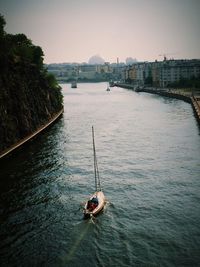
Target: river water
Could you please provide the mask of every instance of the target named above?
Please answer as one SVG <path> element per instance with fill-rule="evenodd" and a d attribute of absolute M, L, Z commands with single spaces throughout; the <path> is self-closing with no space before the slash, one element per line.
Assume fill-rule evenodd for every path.
<path fill-rule="evenodd" d="M 69 84 L 62 84 L 64 99 L 65 111 L 62 118 L 48 130 L 21 149 L 16 154 L 0 162 L 0 262 L 0 266 L 61 266 L 90 267 L 100 266 L 104 267 L 133 266 L 200 266 L 200 130 L 194 117 L 192 107 L 183 101 L 112 87 L 110 93 L 106 91 L 106 83 L 86 84 L 78 84 L 78 89 L 71 89 Z M 104 212 L 93 220 L 83 220 L 81 207 L 83 203 L 94 190 L 93 157 L 91 128 L 94 124 L 96 147 L 102 186 L 107 202 Z"/>

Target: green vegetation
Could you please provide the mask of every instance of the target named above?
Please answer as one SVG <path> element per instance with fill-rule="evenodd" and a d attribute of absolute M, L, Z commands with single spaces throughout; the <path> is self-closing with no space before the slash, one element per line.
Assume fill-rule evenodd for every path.
<path fill-rule="evenodd" d="M 34 132 L 38 128 L 49 121 L 51 117 L 62 109 L 62 96 L 61 89 L 53 75 L 49 74 L 45 68 L 43 62 L 43 52 L 41 47 L 33 45 L 32 41 L 27 38 L 24 34 L 15 34 L 17 35 L 7 34 L 4 30 L 5 22 L 4 17 L 0 15 L 0 88 L 0 151 L 2 151 L 21 139 Z"/>

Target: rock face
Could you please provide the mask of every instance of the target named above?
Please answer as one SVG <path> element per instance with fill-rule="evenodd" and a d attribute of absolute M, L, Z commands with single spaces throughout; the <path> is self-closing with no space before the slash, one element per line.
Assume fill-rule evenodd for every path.
<path fill-rule="evenodd" d="M 0 15 L 0 97 L 0 152 L 37 130 L 41 126 L 48 122 L 54 114 L 58 112 L 63 108 L 62 103 L 62 96 L 61 89 L 58 85 L 54 77 L 45 70 L 43 63 L 43 53 L 41 48 L 32 44 L 32 43 L 24 34 L 12 35 L 5 33 L 3 29 L 5 24 L 4 18 Z"/>

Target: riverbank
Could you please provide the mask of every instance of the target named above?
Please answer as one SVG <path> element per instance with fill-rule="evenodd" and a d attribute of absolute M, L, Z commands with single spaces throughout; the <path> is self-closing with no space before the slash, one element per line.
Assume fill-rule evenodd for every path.
<path fill-rule="evenodd" d="M 60 118 L 64 111 L 64 109 L 61 109 L 58 113 L 54 114 L 48 122 L 40 127 L 33 133 L 27 136 L 21 140 L 14 144 L 8 148 L 1 152 L 0 153 L 0 159 L 5 157 L 6 156 L 10 154 L 20 147 L 26 143 L 31 140 L 42 132 L 55 122 L 56 120 Z"/>
<path fill-rule="evenodd" d="M 115 84 L 115 86 L 127 89 L 132 90 L 136 92 L 143 92 L 147 93 L 156 94 L 162 96 L 179 99 L 191 104 L 193 108 L 195 116 L 200 126 L 200 92 L 198 91 L 193 92 L 190 90 L 179 89 L 163 88 L 162 89 L 158 88 L 147 87 L 139 88 L 134 88 L 134 86 L 129 84 Z"/>

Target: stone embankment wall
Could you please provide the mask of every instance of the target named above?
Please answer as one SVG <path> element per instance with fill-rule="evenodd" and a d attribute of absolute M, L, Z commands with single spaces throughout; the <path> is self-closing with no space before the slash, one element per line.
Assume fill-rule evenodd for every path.
<path fill-rule="evenodd" d="M 195 114 L 199 124 L 200 124 L 200 96 L 192 96 L 191 99 L 191 101 Z"/>

